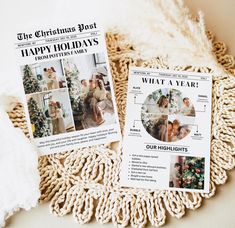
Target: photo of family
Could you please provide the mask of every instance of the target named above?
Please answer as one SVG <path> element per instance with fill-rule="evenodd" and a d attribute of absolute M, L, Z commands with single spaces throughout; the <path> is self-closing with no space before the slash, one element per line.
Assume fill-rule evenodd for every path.
<path fill-rule="evenodd" d="M 21 72 L 23 79 L 23 84 L 26 95 L 27 94 L 52 90 L 56 89 L 65 88 L 66 86 L 66 81 L 64 76 L 63 69 L 61 62 L 61 60 L 54 60 L 56 61 L 51 61 L 21 66 Z"/>
<path fill-rule="evenodd" d="M 160 89 L 153 92 L 148 96 L 142 106 L 141 111 L 141 120 L 144 127 L 149 134 L 156 139 L 161 141 L 168 142 L 175 142 L 180 140 L 186 137 L 190 132 L 195 119 L 195 111 L 194 107 L 189 98 L 185 96 L 178 90 L 174 89 L 170 89 L 164 88 L 165 89 Z"/>
<path fill-rule="evenodd" d="M 152 113 L 166 115 L 170 115 L 175 114 L 179 115 L 195 117 L 195 109 L 193 105 L 188 97 L 183 95 L 179 90 L 173 89 L 164 88 L 155 91 L 150 94 L 146 99 L 142 107 L 142 110 L 147 113 Z"/>
<path fill-rule="evenodd" d="M 165 142 L 175 142 L 180 140 L 184 138 L 190 133 L 191 127 L 190 123 L 192 123 L 193 119 L 189 117 L 179 116 L 175 115 L 169 116 L 171 115 L 161 115 L 149 113 L 142 113 L 141 116 L 142 123 L 147 132 L 153 137 L 158 140 Z"/>
<path fill-rule="evenodd" d="M 204 188 L 204 182 L 205 170 L 204 172 L 205 164 L 205 158 L 201 157 L 181 156 L 171 156 L 170 176 L 169 181 L 169 187 L 176 188 L 194 189 L 203 190 Z"/>
<path fill-rule="evenodd" d="M 49 92 L 38 93 L 27 95 L 27 102 L 29 113 L 32 130 L 34 138 L 39 138 L 69 132 L 75 131 L 74 123 L 73 121 L 71 108 L 67 89 L 61 89 L 57 90 L 53 90 Z"/>
<path fill-rule="evenodd" d="M 67 82 L 75 126 L 76 130 L 87 129 L 93 127 L 97 127 L 103 125 L 114 124 L 115 122 L 114 107 L 112 97 L 112 93 L 110 85 L 106 61 L 103 53 L 98 53 L 96 54 L 84 55 L 72 58 L 64 59 L 63 62 L 64 70 Z"/>

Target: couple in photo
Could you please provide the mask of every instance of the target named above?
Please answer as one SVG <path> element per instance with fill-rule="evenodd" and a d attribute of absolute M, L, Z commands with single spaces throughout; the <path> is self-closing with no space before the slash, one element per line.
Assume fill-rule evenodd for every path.
<path fill-rule="evenodd" d="M 100 125 L 105 122 L 104 115 L 104 111 L 107 109 L 113 110 L 113 105 L 111 95 L 109 91 L 107 91 L 102 80 L 100 79 L 92 79 L 88 81 L 88 80 L 83 79 L 82 81 L 81 79 L 82 89 L 82 96 L 84 103 L 84 117 L 85 119 L 87 115 L 89 110 L 91 110 L 93 121 L 98 125 Z"/>
<path fill-rule="evenodd" d="M 149 113 L 156 113 L 166 115 L 171 114 L 172 111 L 174 114 L 180 114 L 180 113 L 185 116 L 195 116 L 195 111 L 194 107 L 187 96 L 182 99 L 182 105 L 183 106 L 179 107 L 179 104 L 172 105 L 171 102 L 174 103 L 167 97 L 169 96 L 161 95 L 157 102 L 152 98 L 154 97 L 150 95 L 147 104 L 147 109 Z M 175 106 L 173 107 L 170 106 Z"/>
<path fill-rule="evenodd" d="M 65 133 L 66 131 L 63 114 L 63 111 L 60 102 L 56 101 L 54 101 L 52 95 L 50 95 L 49 100 L 49 107 L 48 112 L 49 116 L 51 119 L 52 125 L 52 129 L 53 135 L 59 134 L 61 133 Z"/>
<path fill-rule="evenodd" d="M 184 138 L 185 137 L 190 133 L 190 129 L 189 129 L 188 125 L 181 125 L 179 120 L 176 119 L 172 122 L 168 120 L 168 116 L 167 115 L 163 115 L 154 123 L 153 130 L 153 136 L 157 139 L 161 141 L 168 142 L 174 142 Z"/>
<path fill-rule="evenodd" d="M 189 129 L 188 125 L 184 125 L 180 126 L 180 123 L 176 118 L 173 122 L 169 121 L 168 120 L 167 127 L 167 141 L 170 142 L 174 142 L 184 138 L 185 137 L 190 133 L 190 129 Z"/>
<path fill-rule="evenodd" d="M 45 68 L 43 69 L 44 75 L 45 80 L 47 84 L 47 88 L 48 90 L 57 89 L 59 88 L 59 83 L 57 77 L 56 72 L 54 68 L 55 67 L 51 67 L 49 68 Z"/>
<path fill-rule="evenodd" d="M 174 114 L 176 114 L 180 113 L 185 116 L 195 116 L 195 111 L 194 107 L 191 103 L 188 97 L 184 97 L 182 100 L 182 105 L 178 110 L 176 110 Z M 162 114 L 171 114 L 169 113 L 170 107 L 170 102 L 168 97 L 164 95 L 162 95 L 159 99 L 156 104 L 156 108 L 157 112 L 161 113 Z M 177 109 L 177 107 L 175 108 Z"/>

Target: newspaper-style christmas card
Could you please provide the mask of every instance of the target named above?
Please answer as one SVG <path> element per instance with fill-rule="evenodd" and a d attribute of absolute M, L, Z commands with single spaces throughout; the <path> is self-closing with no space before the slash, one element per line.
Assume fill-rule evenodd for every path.
<path fill-rule="evenodd" d="M 22 89 L 29 129 L 32 140 L 38 148 L 40 155 L 55 153 L 82 147 L 111 142 L 120 140 L 120 130 L 111 75 L 108 60 L 105 42 L 104 34 L 97 22 L 93 21 L 89 23 L 78 23 L 34 29 L 30 31 L 19 31 L 16 36 L 15 48 L 19 66 L 19 75 L 22 79 Z"/>
<path fill-rule="evenodd" d="M 185 72 L 140 68 L 131 68 L 129 77 L 124 137 L 123 142 L 123 158 L 121 172 L 121 185 L 128 187 L 174 190 L 198 192 L 209 192 L 209 187 L 211 123 L 211 100 L 212 76 L 207 74 L 189 72 Z"/>

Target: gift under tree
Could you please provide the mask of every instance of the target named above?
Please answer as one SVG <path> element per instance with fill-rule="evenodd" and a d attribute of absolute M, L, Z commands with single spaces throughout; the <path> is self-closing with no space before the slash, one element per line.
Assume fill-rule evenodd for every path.
<path fill-rule="evenodd" d="M 25 93 L 28 94 L 37 92 L 41 92 L 41 89 L 38 81 L 35 77 L 34 79 L 33 73 L 29 65 L 25 65 L 23 69 L 23 82 Z"/>
<path fill-rule="evenodd" d="M 182 186 L 183 188 L 194 189 L 204 189 L 204 172 L 205 160 L 204 158 L 192 157 L 186 157 L 184 163 L 183 171 L 182 176 Z"/>
<path fill-rule="evenodd" d="M 45 115 L 41 109 L 38 106 L 36 102 L 33 98 L 30 98 L 28 102 L 28 108 L 30 116 L 30 120 L 32 125 L 33 132 L 33 136 L 36 138 L 38 138 L 47 136 L 51 135 L 50 128 L 47 122 L 46 116 Z"/>

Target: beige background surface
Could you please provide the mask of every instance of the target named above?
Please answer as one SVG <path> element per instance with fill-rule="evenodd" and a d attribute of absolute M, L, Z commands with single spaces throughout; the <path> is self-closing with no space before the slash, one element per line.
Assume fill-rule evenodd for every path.
<path fill-rule="evenodd" d="M 166 228 L 196 228 L 200 227 L 205 228 L 235 228 L 235 222 L 234 210 L 235 200 L 235 172 L 231 170 L 227 184 L 218 188 L 216 196 L 208 200 L 204 201 L 203 206 L 199 209 L 195 211 L 187 211 L 186 216 L 182 219 L 178 220 L 169 216 L 167 220 Z M 234 27 L 235 15 L 235 0 L 186 0 L 186 3 L 190 8 L 193 13 L 200 9 L 205 13 L 205 17 L 208 28 L 216 34 L 217 39 L 225 42 L 229 47 L 229 52 L 235 56 L 235 31 Z M 34 3 L 27 1 L 18 1 L 14 7 L 12 6 L 12 2 L 6 3 L 1 1 L 1 20 L 0 28 L 7 29 L 3 27 L 13 25 L 18 21 L 19 26 L 25 22 L 30 23 L 27 18 L 32 18 L 33 22 L 34 17 L 41 17 L 41 21 L 47 22 L 45 17 L 44 19 L 44 12 L 36 9 L 38 4 L 44 4 L 44 7 L 40 6 L 42 10 L 45 6 L 46 13 L 54 12 L 58 18 L 61 14 L 54 11 L 60 6 L 61 6 L 66 2 L 60 1 L 54 1 L 54 3 L 47 1 L 35 1 Z M 59 218 L 49 214 L 48 204 L 44 204 L 28 212 L 24 211 L 19 212 L 8 221 L 7 227 L 12 228 L 47 228 L 52 227 L 61 228 L 65 227 L 74 228 L 82 227 L 74 221 L 71 215 Z M 91 224 L 81 226 L 84 227 L 96 227 L 101 226 L 93 221 Z M 103 225 L 102 227 L 113 227 L 113 224 Z M 73 1 L 73 4 L 71 3 L 71 7 L 75 7 Z M 7 42 L 7 35 L 4 40 Z M 70 4 L 68 0 L 65 4 Z M 6 24 L 6 18 L 9 19 Z M 77 7 L 81 7 L 81 5 L 77 5 Z M 6 52 L 6 59 L 8 54 Z"/>

